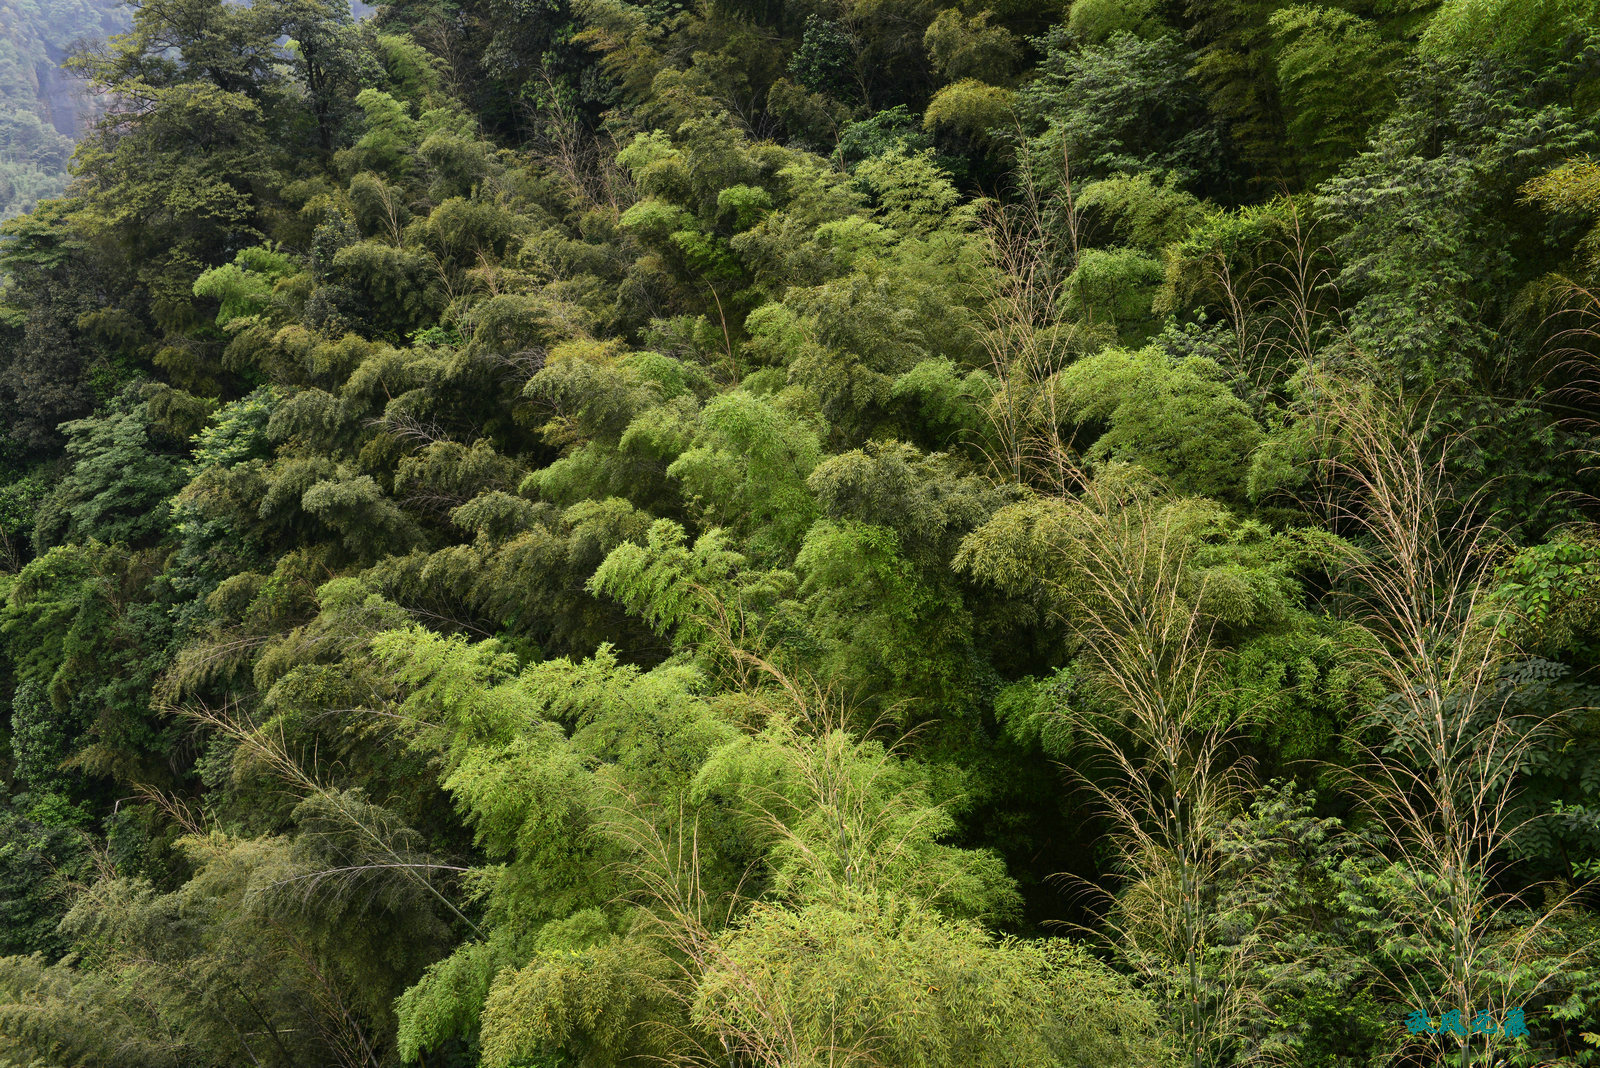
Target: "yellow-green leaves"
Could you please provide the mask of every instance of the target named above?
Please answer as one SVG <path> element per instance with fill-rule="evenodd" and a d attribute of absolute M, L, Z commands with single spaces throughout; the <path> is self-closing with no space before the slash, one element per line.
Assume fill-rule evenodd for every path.
<path fill-rule="evenodd" d="M 974 926 L 945 919 L 912 901 L 887 894 L 866 893 L 790 911 L 763 905 L 730 935 L 696 995 L 693 1016 L 732 1049 L 751 1056 L 770 1050 L 771 1063 L 816 1068 L 848 1055 L 908 1068 L 985 1068 L 1018 1065 L 1120 1066 L 1158 1063 L 1154 1008 L 1132 992 L 1125 980 L 1062 939 L 1047 944 L 993 939 Z"/>
<path fill-rule="evenodd" d="M 759 558 L 794 550 L 815 514 L 815 506 L 805 481 L 821 457 L 821 448 L 814 429 L 764 399 L 742 392 L 727 393 L 708 404 L 701 415 L 700 429 L 690 449 L 676 459 L 666 473 L 681 481 L 689 500 L 709 525 L 721 525 L 750 539 L 751 552 Z"/>
<path fill-rule="evenodd" d="M 1221 368 L 1199 357 L 1177 362 L 1150 349 L 1134 353 L 1110 349 L 1073 364 L 1061 376 L 1058 387 L 1061 410 L 1070 421 L 1091 430 L 1105 428 L 1097 437 L 1078 436 L 1078 444 L 1094 462 L 1118 460 L 1139 464 L 1181 493 L 1241 499 L 1248 460 L 1263 435 L 1244 404 L 1227 388 Z"/>

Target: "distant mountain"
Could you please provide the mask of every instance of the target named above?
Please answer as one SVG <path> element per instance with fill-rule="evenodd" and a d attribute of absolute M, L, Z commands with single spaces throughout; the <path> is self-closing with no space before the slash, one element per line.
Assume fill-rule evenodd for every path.
<path fill-rule="evenodd" d="M 126 31 L 128 24 L 128 9 L 114 0 L 0 0 L 0 219 L 30 210 L 38 200 L 61 194 L 67 178 L 67 166 L 75 141 L 97 114 L 96 102 L 82 82 L 62 70 L 60 64 L 75 41 Z"/>
<path fill-rule="evenodd" d="M 41 200 L 62 194 L 68 179 L 68 163 L 77 140 L 97 118 L 102 108 L 83 82 L 60 67 L 75 42 L 128 31 L 131 8 L 117 0 L 0 0 L 0 220 L 30 211 Z M 377 10 L 362 0 L 350 0 L 351 13 L 359 21 Z"/>

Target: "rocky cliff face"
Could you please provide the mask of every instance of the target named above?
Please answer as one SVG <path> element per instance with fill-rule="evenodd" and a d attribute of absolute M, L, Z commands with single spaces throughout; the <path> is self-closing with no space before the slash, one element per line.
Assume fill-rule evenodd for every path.
<path fill-rule="evenodd" d="M 67 165 L 73 145 L 94 120 L 100 106 L 81 81 L 61 67 L 75 41 L 102 37 L 127 29 L 127 11 L 113 0 L 0 0 L 0 220 L 31 209 L 38 200 L 60 194 L 66 185 Z"/>
<path fill-rule="evenodd" d="M 36 65 L 38 103 L 43 116 L 59 134 L 76 140 L 87 126 L 94 109 L 92 97 L 86 92 L 82 81 L 67 73 L 61 66 L 67 54 L 64 49 L 46 41 L 46 58 Z"/>

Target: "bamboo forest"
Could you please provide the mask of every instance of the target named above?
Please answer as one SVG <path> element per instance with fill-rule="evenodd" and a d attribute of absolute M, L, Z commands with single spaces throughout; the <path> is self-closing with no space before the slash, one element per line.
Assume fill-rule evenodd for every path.
<path fill-rule="evenodd" d="M 0 1068 L 1378 1068 L 1600 1068 L 1600 0 L 390 0 L 0 0 Z"/>

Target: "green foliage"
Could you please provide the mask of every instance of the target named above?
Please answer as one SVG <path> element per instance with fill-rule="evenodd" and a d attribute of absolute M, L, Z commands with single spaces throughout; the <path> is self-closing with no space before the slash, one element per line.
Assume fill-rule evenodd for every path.
<path fill-rule="evenodd" d="M 853 78 L 856 61 L 854 39 L 845 27 L 812 14 L 807 16 L 802 41 L 791 60 L 789 69 L 799 84 L 815 92 L 831 91 L 848 94 L 848 84 Z"/>
<path fill-rule="evenodd" d="M 667 468 L 667 474 L 681 481 L 690 500 L 708 523 L 722 525 L 748 538 L 752 553 L 759 557 L 794 551 L 816 512 L 804 483 L 821 456 L 814 430 L 760 398 L 737 391 L 715 399 L 700 415 L 700 427 L 689 447 Z"/>
<path fill-rule="evenodd" d="M 822 674 L 864 699 L 884 687 L 906 706 L 900 713 L 909 717 L 966 712 L 971 702 L 970 618 L 958 595 L 945 584 L 927 581 L 903 553 L 900 539 L 892 529 L 852 520 L 822 520 L 813 526 L 795 560 L 812 632 L 816 635 Z"/>
<path fill-rule="evenodd" d="M 1206 220 L 1205 204 L 1170 181 L 1158 182 L 1148 172 L 1134 175 L 1120 175 L 1087 184 L 1077 196 L 1077 205 L 1097 232 L 1107 231 L 1116 242 L 1151 253 L 1159 253 L 1168 246 L 1182 241 Z"/>
<path fill-rule="evenodd" d="M 1218 833 L 1223 860 L 1218 906 L 1230 937 L 1218 963 L 1230 956 L 1248 961 L 1245 967 L 1272 974 L 1266 984 L 1271 1012 L 1250 1023 L 1242 1037 L 1245 1051 L 1258 1056 L 1290 1056 L 1303 1063 L 1333 1066 L 1363 1063 L 1381 1046 L 1385 1032 L 1393 1026 L 1392 1014 L 1372 962 L 1350 949 L 1374 907 L 1368 888 L 1380 875 L 1376 843 L 1345 828 L 1339 819 L 1315 815 L 1315 795 L 1297 789 L 1292 782 L 1276 781 Z M 1247 955 L 1254 930 L 1271 930 L 1266 954 L 1253 960 Z"/>
<path fill-rule="evenodd" d="M 1238 499 L 1242 494 L 1241 474 L 1262 434 L 1243 403 L 1228 390 L 1222 369 L 1198 356 L 1175 362 L 1154 348 L 1133 353 L 1110 349 L 1073 365 L 1060 378 L 1061 411 L 1080 426 L 1105 428 L 1093 438 L 1080 434 L 1074 440 L 1090 459 L 1100 462 L 1118 460 L 1139 464 L 1183 493 Z"/>
<path fill-rule="evenodd" d="M 923 39 L 932 65 L 937 72 L 954 82 L 969 79 L 993 85 L 1008 83 L 1021 56 L 1020 42 L 1004 27 L 988 25 L 992 12 L 985 11 L 972 18 L 962 18 L 957 9 L 947 7 L 930 23 Z"/>
<path fill-rule="evenodd" d="M 1155 327 L 1149 308 L 1162 277 L 1161 263 L 1133 249 L 1104 250 L 1086 248 L 1066 281 L 1067 297 L 1067 314 L 1092 326 L 1097 322 L 1109 322 L 1120 339 L 1129 344 L 1137 344 L 1147 339 Z"/>
<path fill-rule="evenodd" d="M 1567 666 L 1534 657 L 1508 666 L 1499 681 L 1508 706 L 1518 715 L 1549 718 L 1552 729 L 1538 745 L 1531 747 L 1521 770 L 1525 783 L 1513 806 L 1519 817 L 1513 850 L 1519 861 L 1532 869 L 1569 879 L 1585 877 L 1600 866 L 1600 776 L 1593 771 L 1600 752 L 1600 724 L 1593 711 L 1598 696 L 1592 685 L 1574 677 Z"/>
<path fill-rule="evenodd" d="M 1573 216 L 1586 220 L 1600 219 L 1600 168 L 1589 156 L 1569 160 L 1553 170 L 1529 180 L 1522 189 L 1529 198 L 1555 214 Z M 1577 242 L 1576 255 L 1578 269 L 1592 276 L 1600 255 L 1600 227 L 1592 229 Z"/>
<path fill-rule="evenodd" d="M 1186 36 L 1196 46 L 1191 74 L 1203 88 L 1210 112 L 1224 123 L 1227 136 L 1259 182 L 1277 184 L 1292 179 L 1293 160 L 1285 145 L 1282 102 L 1277 81 L 1273 76 L 1274 53 L 1270 20 L 1280 5 L 1274 0 L 1196 0 L 1188 5 L 1189 24 Z"/>
<path fill-rule="evenodd" d="M 1593 43 L 1597 10 L 1585 0 L 1541 0 L 1515 4 L 1482 0 L 1446 0 L 1429 22 L 1419 42 L 1419 50 L 1428 54 L 1453 57 L 1492 56 L 1509 64 L 1536 63 L 1574 38 L 1585 44 Z"/>
<path fill-rule="evenodd" d="M 1040 1063 L 1124 1065 L 1157 1062 L 1151 1007 L 1127 996 L 1121 979 L 1077 948 L 1061 941 L 1049 946 L 990 939 L 970 926 L 943 920 L 908 902 L 866 896 L 835 905 L 812 905 L 797 912 L 760 909 L 727 941 L 726 959 L 713 969 L 698 994 L 693 1013 L 735 1050 L 755 1045 L 749 1038 L 768 1029 L 768 1005 L 783 1006 L 784 1064 L 821 1065 L 841 1051 L 867 1051 L 887 1063 L 922 1066 Z"/>
<path fill-rule="evenodd" d="M 641 969 L 638 949 L 623 943 L 544 953 L 506 979 L 498 980 L 484 1007 L 483 1026 L 487 1033 L 482 1060 L 486 1066 L 509 1066 L 548 1061 L 556 1049 L 565 1063 L 599 1066 L 634 1054 L 639 1026 L 650 1023 L 650 1009 L 657 1009 L 662 997 L 652 989 L 651 969 Z M 664 974 L 668 965 L 662 960 L 653 971 Z"/>
<path fill-rule="evenodd" d="M 59 929 L 59 923 L 71 903 L 73 882 L 89 878 L 92 858 L 79 829 L 56 821 L 57 813 L 45 811 L 48 822 L 40 822 L 8 811 L 0 816 L 0 915 L 3 919 L 0 953 L 6 958 L 39 955 L 48 960 L 58 959 L 70 945 Z"/>
<path fill-rule="evenodd" d="M 813 724 L 824 732 L 808 735 L 787 719 L 774 718 L 760 734 L 731 743 L 712 753 L 694 781 L 696 795 L 722 797 L 769 827 L 763 845 L 771 871 L 771 891 L 781 899 L 799 903 L 822 902 L 848 909 L 855 895 L 888 886 L 952 915 L 1003 921 L 1017 909 L 1018 897 L 997 856 L 987 851 L 954 848 L 941 842 L 956 830 L 949 812 L 932 802 L 925 771 L 874 742 L 858 740 L 842 729 Z"/>
<path fill-rule="evenodd" d="M 1337 166 L 1364 146 L 1369 129 L 1382 118 L 1393 96 L 1388 68 L 1402 58 L 1402 46 L 1384 39 L 1378 26 L 1349 12 L 1332 8 L 1290 7 L 1275 12 L 1269 21 L 1278 46 L 1278 78 L 1283 104 L 1288 113 L 1287 128 L 1301 159 L 1300 166 L 1315 180 L 1330 175 Z"/>
<path fill-rule="evenodd" d="M 645 545 L 626 543 L 611 551 L 589 582 L 592 591 L 611 595 L 660 634 L 675 634 L 681 642 L 704 639 L 717 606 L 712 599 L 722 593 L 727 577 L 745 564 L 745 557 L 728 549 L 720 531 L 712 530 L 687 547 L 683 528 L 669 520 L 659 520 L 651 526 Z"/>
<path fill-rule="evenodd" d="M 924 116 L 924 128 L 930 131 L 947 130 L 981 142 L 991 130 L 1002 129 L 1013 123 L 1013 94 L 1008 90 L 968 78 L 953 83 L 940 90 L 930 102 Z"/>
<path fill-rule="evenodd" d="M 1544 544 L 1526 547 L 1502 565 L 1495 594 L 1509 605 L 1522 646 L 1535 653 L 1552 657 L 1577 656 L 1586 662 L 1599 651 L 1600 620 L 1595 613 L 1593 596 L 1589 592 L 1600 577 L 1600 547 L 1588 540 L 1563 531 Z"/>
<path fill-rule="evenodd" d="M 362 971 L 355 957 L 341 955 L 338 924 L 358 918 L 379 928 L 418 921 L 379 897 L 343 910 L 325 905 L 307 915 L 295 907 L 296 895 L 281 888 L 306 874 L 282 839 L 234 843 L 216 836 L 187 843 L 197 863 L 196 876 L 177 894 L 161 894 L 136 880 L 105 879 L 79 901 L 63 924 L 95 962 L 94 971 L 28 957 L 7 957 L 0 964 L 6 994 L 4 1033 L 9 1055 L 62 1057 L 70 1063 L 94 1063 L 109 1058 L 132 1065 L 229 1064 L 241 1057 L 275 1065 L 295 1065 L 355 1039 L 358 1015 L 371 1011 L 369 996 L 382 985 L 381 971 Z M 267 1032 L 253 1037 L 236 1025 L 248 1019 Z M 421 924 L 409 936 L 424 935 Z"/>
<path fill-rule="evenodd" d="M 88 243 L 66 206 L 52 202 L 34 214 L 0 223 L 0 263 L 3 267 L 4 346 L 0 351 L 0 391 L 11 450 L 21 448 L 47 456 L 60 452 L 59 423 L 90 415 L 109 387 L 114 391 L 125 377 L 109 361 L 106 346 L 83 330 L 84 315 L 103 311 L 103 301 L 90 276 L 85 277 L 81 260 Z M 138 346 L 139 330 L 124 331 L 120 340 Z"/>
<path fill-rule="evenodd" d="M 917 122 L 904 105 L 898 105 L 847 125 L 840 133 L 838 151 L 845 160 L 852 162 L 880 155 L 901 147 L 910 154 L 932 147 L 921 131 Z"/>
<path fill-rule="evenodd" d="M 47 823 L 75 824 L 70 807 L 71 782 L 65 766 L 73 755 L 72 743 L 79 732 L 69 716 L 61 716 L 37 681 L 29 681 L 18 686 L 11 700 L 11 740 L 13 781 L 19 789 L 18 799 L 37 815 L 44 815 Z"/>
<path fill-rule="evenodd" d="M 84 545 L 61 545 L 33 560 L 16 575 L 0 613 L 0 633 L 6 640 L 8 666 L 20 686 L 31 686 L 32 702 L 47 701 L 49 710 L 35 704 L 42 725 L 58 737 L 51 747 L 78 765 L 98 774 L 129 778 L 155 773 L 152 755 L 165 744 L 165 734 L 151 708 L 151 688 L 169 654 L 173 626 L 149 555 L 91 541 Z"/>
<path fill-rule="evenodd" d="M 68 101 L 48 67 L 74 35 L 121 29 L 88 0 L 0 0 L 0 414 L 0 954 L 0 1062 L 10 1065 L 838 1065 L 1362 1065 L 1442 1057 L 1443 1041 L 1401 1034 L 1420 989 L 1527 1005 L 1530 1037 L 1465 1059 L 1584 1064 L 1597 996 L 1592 900 L 1562 893 L 1600 871 L 1592 404 L 1597 231 L 1595 12 L 1565 0 L 1394 3 L 849 0 L 843 3 L 400 0 L 356 21 L 339 0 L 139 0 L 122 35 L 74 50 L 105 119 L 81 124 L 67 185 Z M 1369 822 L 1393 810 L 1373 769 L 1427 791 L 1444 774 L 1472 780 L 1392 834 Z M 1416 732 L 1467 710 L 1464 752 L 1515 748 L 1488 780 Z"/>
<path fill-rule="evenodd" d="M 478 872 L 478 892 L 488 900 L 489 942 L 464 945 L 400 1002 L 402 1039 L 415 1051 L 448 1036 L 481 1030 L 485 1056 L 507 1064 L 561 1046 L 612 1057 L 640 1040 L 628 1032 L 633 1016 L 626 991 L 640 968 L 636 958 L 603 944 L 607 922 L 597 910 L 612 909 L 621 844 L 607 834 L 609 788 L 643 806 L 683 802 L 697 760 L 728 735 L 693 692 L 697 681 L 690 671 L 663 669 L 647 674 L 619 665 L 608 649 L 582 664 L 553 660 L 512 676 L 510 658 L 489 644 L 470 646 L 406 630 L 381 637 L 374 646 L 412 691 L 404 708 L 427 715 L 426 730 L 445 747 L 446 787 L 493 864 Z M 593 934 L 562 945 L 562 929 Z M 486 983 L 489 961 L 511 964 Z M 602 941 L 587 958 L 573 951 L 590 946 L 596 934 Z M 670 752 L 652 744 L 658 738 L 671 739 Z"/>
<path fill-rule="evenodd" d="M 1175 34 L 1159 34 L 1146 38 L 1127 32 L 1113 33 L 1105 42 L 1080 45 L 1058 26 L 1042 40 L 1046 52 L 1036 77 L 1018 93 L 1018 109 L 1028 123 L 1043 129 L 1030 139 L 1030 149 L 1049 174 L 1057 171 L 1064 156 L 1075 179 L 1106 177 L 1119 171 L 1156 171 L 1174 174 L 1182 183 L 1208 187 L 1224 180 L 1226 165 L 1217 124 L 1207 116 L 1204 93 L 1189 73 L 1195 59 Z M 1126 106 L 1131 98 L 1141 102 L 1137 109 Z"/>
<path fill-rule="evenodd" d="M 1094 44 L 1101 44 L 1118 33 L 1130 33 L 1143 37 L 1156 36 L 1163 27 L 1155 4 L 1146 0 L 1132 3 L 1112 2 L 1105 0 L 1073 0 L 1067 22 L 1069 30 Z"/>
<path fill-rule="evenodd" d="M 891 389 L 891 399 L 912 412 L 909 421 L 929 443 L 936 447 L 951 446 L 981 433 L 980 406 L 993 389 L 993 379 L 982 372 L 972 372 L 963 376 L 955 364 L 947 358 L 923 361 L 897 378 Z"/>
<path fill-rule="evenodd" d="M 160 504 L 179 486 L 179 471 L 172 459 L 153 448 L 143 407 L 124 403 L 108 417 L 79 420 L 62 426 L 68 436 L 66 451 L 73 462 L 71 471 L 40 506 L 33 540 L 40 551 L 66 541 L 96 540 L 138 547 L 147 546 L 165 535 L 167 523 Z"/>
<path fill-rule="evenodd" d="M 216 320 L 217 327 L 227 327 L 232 321 L 257 315 L 265 309 L 271 299 L 273 283 L 294 271 L 294 262 L 286 255 L 269 247 L 242 250 L 232 263 L 204 272 L 194 283 L 194 295 L 217 299 L 220 304 Z"/>
<path fill-rule="evenodd" d="M 1542 84 L 1522 89 L 1523 106 L 1500 94 L 1509 84 L 1478 87 L 1439 104 L 1411 97 L 1374 137 L 1373 145 L 1322 190 L 1319 208 L 1341 222 L 1342 283 L 1352 288 L 1354 340 L 1411 382 L 1468 377 L 1490 341 L 1480 297 L 1491 286 L 1511 284 L 1517 265 L 1508 257 L 1484 264 L 1473 251 L 1485 242 L 1509 244 L 1518 219 L 1509 206 L 1515 189 L 1534 175 L 1542 159 L 1554 164 L 1584 139 L 1570 109 L 1559 104 L 1541 105 Z M 1415 80 L 1419 96 L 1446 77 L 1448 68 L 1432 66 Z M 1467 210 L 1445 209 L 1437 198 L 1449 187 L 1470 198 Z M 1401 263 L 1431 263 L 1426 278 Z M 1437 351 L 1438 338 L 1453 337 L 1449 355 Z M 1426 289 L 1431 298 L 1418 301 L 1418 289 Z M 1383 336 L 1378 346 L 1365 339 Z"/>
<path fill-rule="evenodd" d="M 1384 696 L 1370 673 L 1370 666 L 1351 651 L 1359 646 L 1356 636 L 1302 617 L 1281 632 L 1269 632 L 1242 644 L 1223 669 L 1227 680 L 1223 704 L 1275 753 L 1290 761 L 1326 756 Z"/>

